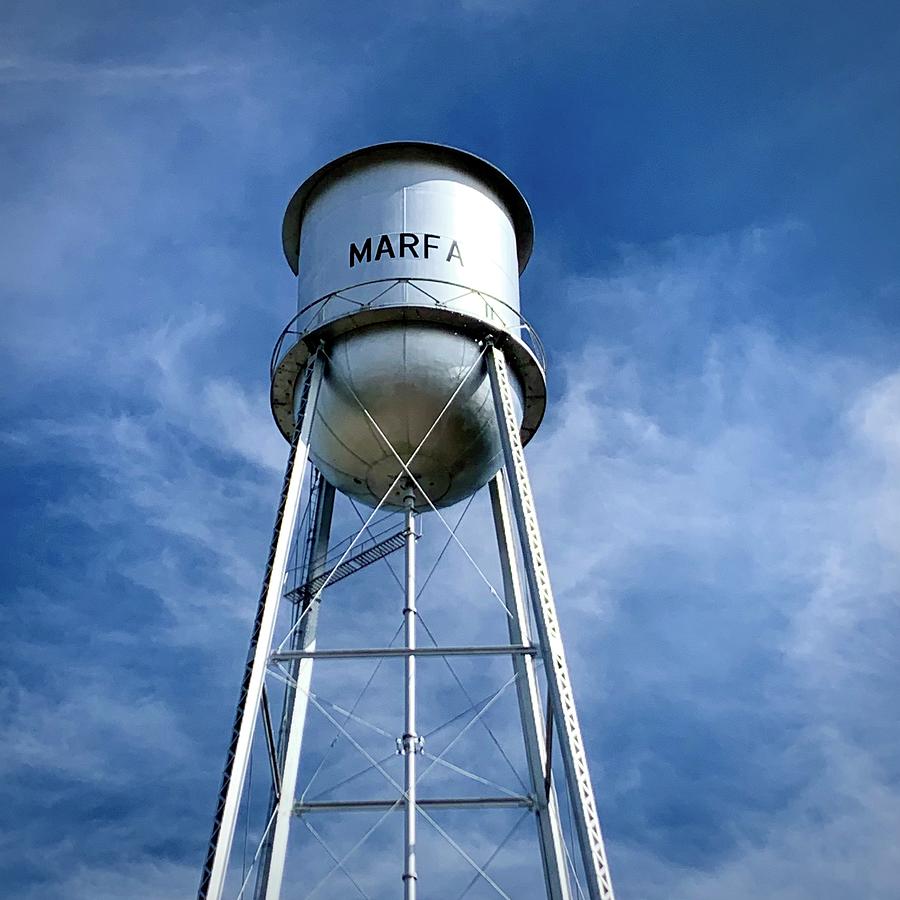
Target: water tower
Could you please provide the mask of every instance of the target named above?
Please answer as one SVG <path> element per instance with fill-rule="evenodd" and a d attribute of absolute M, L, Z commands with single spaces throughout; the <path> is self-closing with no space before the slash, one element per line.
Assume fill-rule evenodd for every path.
<path fill-rule="evenodd" d="M 443 886 L 417 867 L 417 829 L 424 822 L 440 831 L 499 895 L 509 895 L 434 819 L 440 809 L 522 809 L 533 819 L 543 881 L 528 896 L 612 900 L 612 887 L 523 450 L 540 425 L 546 402 L 544 363 L 539 342 L 520 312 L 519 279 L 532 251 L 533 227 L 529 208 L 515 185 L 498 169 L 468 152 L 427 143 L 398 142 L 363 148 L 323 166 L 300 186 L 287 207 L 283 227 L 283 250 L 298 282 L 298 312 L 282 333 L 272 358 L 271 406 L 290 452 L 198 897 L 221 899 L 229 878 L 229 896 L 301 897 L 309 886 L 290 883 L 284 873 L 292 821 L 324 812 L 368 811 L 402 827 L 402 853 L 396 859 L 397 892 L 405 898 L 445 896 Z M 425 742 L 417 726 L 417 662 L 433 659 L 510 660 L 527 783 L 523 791 L 481 796 L 425 796 L 419 791 Z M 358 743 L 311 689 L 313 666 L 323 660 L 387 660 L 402 660 L 402 718 L 395 729 L 403 776 L 395 779 L 361 746 L 361 753 L 386 777 L 386 795 L 312 803 L 296 794 L 310 706 L 319 709 L 354 746 Z M 443 512 L 488 486 L 501 583 L 494 595 L 501 601 L 506 631 L 502 642 L 421 646 L 415 551 L 422 517 L 435 520 L 459 543 Z M 332 587 L 380 559 L 403 552 L 402 645 L 325 648 L 319 613 Z M 264 745 L 270 778 L 267 812 L 250 864 L 234 876 L 235 835 L 254 743 Z M 330 541 L 336 493 L 367 509 L 361 526 L 343 544 Z M 360 896 L 369 896 L 335 853 L 327 851 Z M 281 705 L 273 702 L 273 682 L 282 686 Z M 388 512 L 398 527 L 377 528 Z M 570 822 L 568 840 L 561 811 L 564 805 Z"/>

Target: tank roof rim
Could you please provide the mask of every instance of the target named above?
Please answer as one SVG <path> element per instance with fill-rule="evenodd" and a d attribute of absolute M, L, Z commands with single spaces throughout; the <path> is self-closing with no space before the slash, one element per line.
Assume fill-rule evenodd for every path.
<path fill-rule="evenodd" d="M 406 140 L 382 142 L 358 148 L 329 161 L 306 178 L 294 193 L 285 210 L 282 227 L 282 244 L 285 257 L 294 275 L 299 272 L 299 244 L 302 218 L 306 201 L 316 188 L 330 176 L 346 165 L 366 157 L 377 158 L 413 151 L 432 155 L 436 158 L 463 160 L 473 172 L 495 190 L 506 207 L 514 226 L 520 275 L 524 272 L 532 252 L 534 240 L 534 225 L 530 208 L 524 196 L 514 182 L 500 169 L 492 163 L 469 151 L 436 142 Z"/>

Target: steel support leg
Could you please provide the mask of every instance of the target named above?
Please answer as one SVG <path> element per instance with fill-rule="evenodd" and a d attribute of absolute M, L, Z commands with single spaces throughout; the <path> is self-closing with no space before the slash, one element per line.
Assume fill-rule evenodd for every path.
<path fill-rule="evenodd" d="M 293 812 L 308 705 L 314 658 L 307 657 L 296 661 L 290 670 L 297 686 L 288 695 L 289 707 L 287 714 L 287 741 L 282 753 L 281 790 L 278 802 L 267 872 L 261 873 L 266 886 L 258 892 L 268 900 L 280 900 L 291 820 Z M 314 521 L 310 523 L 312 538 L 304 585 L 309 583 L 323 570 L 328 547 L 334 503 L 334 488 L 320 476 L 320 493 Z M 320 599 L 313 596 L 306 599 L 295 635 L 296 650 L 315 651 Z"/>
<path fill-rule="evenodd" d="M 198 900 L 220 900 L 225 884 L 240 801 L 243 790 L 280 601 L 284 588 L 284 583 L 308 457 L 308 440 L 322 376 L 322 358 L 317 353 L 312 359 L 303 380 L 300 411 L 291 446 L 260 597 L 251 635 L 247 658 L 207 854 L 198 891 Z"/>
<path fill-rule="evenodd" d="M 405 725 L 401 743 L 402 751 L 405 756 L 405 854 L 403 880 L 405 900 L 415 900 L 417 885 L 416 854 L 416 758 L 420 748 L 420 741 L 416 728 L 416 658 L 414 652 L 410 652 L 405 658 Z M 403 611 L 405 628 L 405 644 L 408 651 L 414 651 L 416 647 L 416 616 L 415 550 L 416 540 L 414 514 L 414 496 L 411 492 L 405 497 L 406 545 L 405 589 L 405 607 Z"/>
<path fill-rule="evenodd" d="M 526 465 L 505 357 L 496 346 L 488 349 L 488 364 L 494 401 L 499 420 L 499 429 L 528 584 L 544 661 L 553 717 L 559 737 L 560 747 L 590 900 L 613 900 L 613 893 L 586 755 L 575 706 L 574 698 Z"/>
<path fill-rule="evenodd" d="M 270 825 L 261 845 L 255 881 L 254 900 L 264 900 L 268 881 L 274 832 L 272 827 L 277 810 L 280 795 L 281 779 L 293 713 L 300 656 L 288 658 L 289 666 L 289 674 L 294 684 L 286 683 L 283 688 L 283 701 L 275 753 L 275 776 L 270 793 L 267 821 Z M 299 583 L 305 585 L 317 558 L 316 551 L 322 532 L 320 525 L 321 514 L 325 509 L 321 503 L 327 482 L 320 473 L 309 495 L 310 512 L 305 545 L 305 571 L 300 574 Z M 292 609 L 290 651 L 300 651 L 306 640 L 307 603 L 296 601 Z M 270 658 L 270 664 L 275 658 L 273 654 Z M 330 533 L 324 538 L 326 544 Z"/>
<path fill-rule="evenodd" d="M 523 654 L 512 655 L 513 667 L 517 677 L 516 686 L 531 788 L 537 802 L 536 809 L 538 831 L 546 888 L 546 896 L 552 900 L 570 900 L 571 895 L 566 863 L 564 840 L 555 788 L 551 783 L 548 792 L 546 784 L 547 758 L 544 740 L 544 722 L 533 657 Z M 531 643 L 527 611 L 516 564 L 515 545 L 504 474 L 501 469 L 489 485 L 504 588 L 504 598 L 508 613 L 509 640 L 511 645 L 526 645 Z"/>

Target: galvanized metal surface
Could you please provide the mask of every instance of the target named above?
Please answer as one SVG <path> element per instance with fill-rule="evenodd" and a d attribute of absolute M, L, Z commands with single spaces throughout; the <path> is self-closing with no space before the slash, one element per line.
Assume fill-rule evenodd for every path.
<path fill-rule="evenodd" d="M 584 743 L 582 737 L 567 663 L 522 445 L 520 441 L 508 369 L 502 352 L 495 347 L 489 351 L 488 362 L 497 413 L 506 426 L 501 429 L 506 466 L 530 596 L 543 655 L 553 717 L 558 731 L 573 816 L 578 834 L 590 900 L 614 900 L 614 896 Z"/>
<path fill-rule="evenodd" d="M 522 731 L 532 793 L 537 799 L 537 829 L 548 900 L 571 900 L 572 896 L 566 863 L 564 838 L 555 786 L 545 777 L 549 771 L 548 754 L 543 740 L 545 729 L 534 659 L 528 656 L 512 656 L 512 665 L 517 676 L 516 685 Z M 512 517 L 506 492 L 506 478 L 503 469 L 490 481 L 490 494 L 508 617 L 509 640 L 512 645 L 530 643 L 530 632 L 526 602 L 519 577 Z"/>
<path fill-rule="evenodd" d="M 422 809 L 461 810 L 498 809 L 531 809 L 534 805 L 534 798 L 525 796 L 517 797 L 504 796 L 500 797 L 434 798 L 419 798 L 416 805 Z M 379 800 L 299 802 L 295 804 L 295 814 L 301 816 L 310 813 L 343 812 L 357 811 L 366 812 L 383 812 L 400 810 L 396 800 Z"/>
<path fill-rule="evenodd" d="M 397 454 L 405 461 L 416 455 L 410 469 L 435 506 L 447 506 L 466 498 L 486 483 L 501 465 L 502 451 L 486 366 L 480 359 L 484 349 L 471 339 L 439 328 L 402 323 L 360 330 L 338 339 L 326 350 L 327 366 L 310 438 L 311 458 L 337 490 L 371 507 L 377 504 L 402 470 Z M 404 489 L 398 484 L 384 506 L 401 509 Z M 452 395 L 462 386 L 455 400 L 435 428 L 434 423 Z M 516 383 L 514 390 L 521 411 L 521 394 Z M 416 496 L 417 506 L 426 507 L 424 497 Z"/>
<path fill-rule="evenodd" d="M 489 164 L 461 151 L 408 141 L 359 150 L 323 168 L 304 183 L 290 203 L 285 219 L 285 250 L 298 276 L 298 309 L 316 308 L 297 344 L 309 346 L 312 334 L 326 343 L 330 360 L 318 416 L 311 438 L 311 456 L 337 489 L 371 506 L 378 502 L 399 468 L 370 418 L 404 460 L 409 457 L 488 335 L 502 334 L 507 342 L 522 345 L 518 276 L 530 253 L 533 228 L 527 204 L 511 182 Z M 437 507 L 451 505 L 482 487 L 500 466 L 500 447 L 485 370 L 480 370 L 463 400 L 418 455 L 414 475 Z M 533 433 L 543 414 L 544 374 L 526 347 L 517 392 Z M 296 360 L 284 358 L 273 378 L 273 413 L 284 431 L 303 354 Z M 385 504 L 399 509 L 399 492 Z M 349 401 L 354 393 L 363 403 Z"/>
<path fill-rule="evenodd" d="M 296 660 L 290 671 L 294 684 L 291 689 L 287 713 L 287 739 L 282 759 L 281 790 L 276 809 L 266 877 L 264 900 L 280 900 L 291 822 L 305 729 L 314 660 L 310 655 Z M 326 483 L 323 487 L 312 528 L 311 552 L 308 560 L 307 581 L 313 581 L 319 577 L 327 554 L 334 505 L 334 487 Z M 305 599 L 293 642 L 295 648 L 310 652 L 316 649 L 319 612 L 321 597 L 313 594 Z"/>
<path fill-rule="evenodd" d="M 498 893 L 507 896 L 428 814 L 427 808 L 526 808 L 536 813 L 547 896 L 553 900 L 571 900 L 563 832 L 543 738 L 543 715 L 534 668 L 534 653 L 542 654 L 549 688 L 548 715 L 554 718 L 590 900 L 614 900 L 605 853 L 522 449 L 540 424 L 546 400 L 543 358 L 519 312 L 518 277 L 531 252 L 532 227 L 527 205 L 510 181 L 486 162 L 449 148 L 406 143 L 364 149 L 324 167 L 299 188 L 284 219 L 285 252 L 298 278 L 299 315 L 284 331 L 272 359 L 272 409 L 281 430 L 294 441 L 255 626 L 199 897 L 221 898 L 266 665 L 289 675 L 291 702 L 285 705 L 286 734 L 274 758 L 273 781 L 282 789 L 255 858 L 262 861 L 256 897 L 278 900 L 292 815 L 332 811 L 405 809 L 404 896 L 413 900 L 418 886 L 415 857 L 417 814 L 435 828 Z M 307 448 L 330 485 L 376 509 L 334 566 L 325 565 L 328 529 L 309 523 L 318 567 L 307 572 L 303 602 L 317 604 L 324 588 L 368 559 L 364 545 L 350 555 L 379 508 L 406 508 L 405 647 L 317 650 L 315 612 L 296 624 L 272 654 L 275 612 L 284 576 Z M 490 656 L 509 654 L 515 674 L 464 727 L 471 727 L 505 689 L 515 682 L 531 783 L 529 796 L 417 799 L 416 657 Z M 491 479 L 510 644 L 419 649 L 416 644 L 415 540 L 411 510 L 447 506 L 472 494 Z M 404 785 L 391 778 L 309 691 L 313 660 L 403 657 L 405 668 Z M 295 793 L 308 699 L 397 791 L 397 799 L 298 802 Z M 538 633 L 533 645 L 515 563 L 512 521 L 516 526 Z M 509 475 L 513 514 L 506 508 L 502 463 Z"/>
<path fill-rule="evenodd" d="M 406 535 L 405 584 L 405 602 L 403 613 L 406 655 L 404 661 L 405 700 L 404 731 L 398 742 L 404 761 L 404 865 L 402 879 L 405 900 L 415 900 L 417 892 L 416 844 L 417 792 L 417 757 L 421 750 L 421 739 L 417 732 L 416 647 L 417 614 L 416 603 L 416 539 L 414 511 L 415 495 L 407 489 L 404 496 Z"/>
<path fill-rule="evenodd" d="M 240 800 L 248 767 L 268 662 L 298 510 L 308 456 L 309 427 L 313 414 L 306 415 L 307 408 L 314 410 L 322 376 L 322 360 L 316 357 L 309 366 L 303 384 L 299 416 L 286 470 L 261 592 L 253 627 L 229 746 L 206 858 L 198 892 L 198 900 L 221 900 L 228 868 Z"/>
<path fill-rule="evenodd" d="M 278 662 L 307 658 L 312 658 L 326 660 L 380 658 L 401 658 L 413 654 L 420 657 L 453 657 L 458 656 L 467 657 L 516 655 L 535 656 L 539 651 L 537 646 L 514 644 L 507 645 L 479 645 L 407 648 L 399 647 L 377 648 L 353 648 L 301 651 L 284 651 L 271 654 L 271 662 Z"/>
<path fill-rule="evenodd" d="M 341 167 L 320 178 L 304 203 L 299 239 L 298 310 L 324 294 L 374 279 L 418 278 L 456 282 L 499 299 L 495 317 L 513 327 L 519 306 L 517 237 L 508 209 L 492 188 L 468 169 L 466 158 L 426 159 L 400 145 L 394 154 L 382 153 L 375 161 L 361 154 L 352 166 Z M 398 294 L 373 295 L 369 301 L 373 306 L 432 306 L 433 299 L 412 289 Z M 354 304 L 339 293 L 324 312 L 332 320 L 354 311 Z M 472 294 L 458 310 L 476 316 L 483 314 L 483 304 Z"/>
<path fill-rule="evenodd" d="M 426 324 L 457 335 L 467 335 L 477 343 L 489 338 L 503 350 L 522 388 L 523 409 L 520 433 L 524 444 L 528 443 L 542 421 L 546 404 L 545 355 L 539 339 L 531 325 L 520 314 L 517 332 L 505 331 L 499 327 L 491 327 L 482 319 L 471 317 L 454 309 L 450 303 L 437 306 L 374 308 L 363 305 L 350 315 L 316 326 L 320 318 L 317 309 L 331 302 L 332 295 L 326 295 L 304 310 L 288 323 L 275 345 L 270 368 L 271 380 L 270 402 L 274 418 L 283 435 L 289 440 L 293 430 L 295 385 L 310 356 L 323 342 L 326 346 L 352 332 L 387 324 L 410 323 L 419 326 Z M 435 293 L 471 293 L 457 284 L 410 280 L 409 286 Z M 396 280 L 376 282 L 380 290 L 395 291 L 404 287 L 404 282 Z M 367 284 L 342 293 L 363 299 L 372 285 Z M 484 308 L 488 311 L 487 301 L 484 297 Z"/>
<path fill-rule="evenodd" d="M 361 167 L 373 167 L 383 160 L 395 161 L 399 158 L 442 164 L 469 174 L 498 197 L 509 212 L 516 234 L 519 271 L 524 271 L 532 252 L 533 240 L 533 220 L 526 201 L 514 184 L 501 170 L 474 154 L 455 148 L 430 142 L 410 141 L 398 141 L 373 145 L 355 150 L 327 163 L 307 178 L 294 194 L 285 212 L 282 230 L 282 240 L 285 256 L 294 273 L 298 275 L 302 220 L 310 197 L 322 183 L 337 178 L 342 172 L 351 173 Z"/>
<path fill-rule="evenodd" d="M 266 894 L 275 836 L 275 822 L 282 793 L 282 780 L 291 734 L 298 730 L 303 734 L 308 703 L 306 697 L 297 698 L 297 684 L 301 676 L 300 656 L 296 656 L 288 669 L 289 681 L 285 684 L 280 724 L 274 758 L 276 769 L 270 794 L 268 819 L 271 823 L 268 833 L 264 835 L 259 857 L 254 895 L 255 900 L 264 900 Z M 318 578 L 327 556 L 333 515 L 335 492 L 320 473 L 314 473 L 315 479 L 310 492 L 309 505 L 311 526 L 307 530 L 304 563 L 304 579 L 306 583 Z M 315 594 L 305 593 L 299 597 L 290 592 L 285 597 L 292 601 L 291 624 L 293 631 L 290 649 L 299 654 L 315 637 L 318 625 L 318 609 L 313 616 L 309 607 Z M 311 681 L 311 672 L 308 678 L 303 672 L 303 683 Z M 303 708 L 297 711 L 296 702 L 303 703 Z M 302 716 L 302 724 L 298 724 L 298 715 Z"/>

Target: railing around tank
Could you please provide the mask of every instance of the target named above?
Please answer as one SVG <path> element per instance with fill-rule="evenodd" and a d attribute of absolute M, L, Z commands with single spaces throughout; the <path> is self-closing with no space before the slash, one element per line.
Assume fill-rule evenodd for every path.
<path fill-rule="evenodd" d="M 432 301 L 430 305 L 440 308 L 453 310 L 457 303 L 470 305 L 473 297 L 481 299 L 484 304 L 484 321 L 489 325 L 495 323 L 498 328 L 508 331 L 517 330 L 520 338 L 532 351 L 542 369 L 546 370 L 546 355 L 542 342 L 531 324 L 514 308 L 503 300 L 485 292 L 441 279 L 401 277 L 362 282 L 325 295 L 304 307 L 290 321 L 280 335 L 273 350 L 270 366 L 270 377 L 274 376 L 284 356 L 296 342 L 288 339 L 293 336 L 298 339 L 316 327 L 326 322 L 324 315 L 329 302 L 336 299 L 351 303 L 361 309 L 370 309 L 394 287 L 404 284 L 416 289 Z M 365 303 L 345 295 L 350 291 L 377 284 L 387 284 L 385 288 Z M 436 284 L 460 289 L 464 292 L 447 300 L 440 300 L 422 286 L 429 284 Z M 499 313 L 495 306 L 499 306 L 518 320 L 518 324 L 512 326 Z"/>

